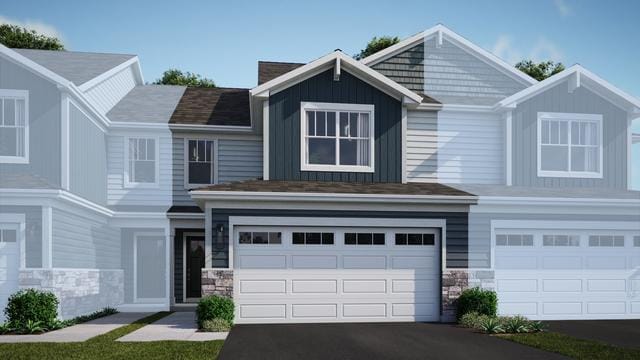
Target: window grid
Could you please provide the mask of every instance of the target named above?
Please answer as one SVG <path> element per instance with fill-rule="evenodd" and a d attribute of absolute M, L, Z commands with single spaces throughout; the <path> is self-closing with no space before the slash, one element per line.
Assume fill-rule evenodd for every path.
<path fill-rule="evenodd" d="M 589 247 L 624 247 L 625 243 L 624 236 L 620 235 L 613 236 L 611 235 L 590 235 L 589 238 Z"/>
<path fill-rule="evenodd" d="M 0 243 L 13 243 L 17 242 L 17 231 L 14 229 L 0 229 Z"/>
<path fill-rule="evenodd" d="M 496 236 L 496 246 L 515 247 L 530 247 L 534 246 L 533 235 L 529 234 L 502 234 Z"/>
<path fill-rule="evenodd" d="M 543 246 L 548 247 L 580 247 L 580 237 L 577 235 L 543 235 Z"/>
<path fill-rule="evenodd" d="M 344 233 L 344 245 L 385 245 L 385 233 Z"/>
<path fill-rule="evenodd" d="M 0 156 L 13 157 L 25 157 L 26 153 L 26 143 L 28 140 L 26 137 L 26 102 L 24 98 L 8 97 L 0 98 Z"/>
<path fill-rule="evenodd" d="M 280 245 L 282 242 L 282 232 L 272 232 L 262 231 L 260 232 L 239 232 L 239 244 L 252 244 L 275 245 Z"/>
<path fill-rule="evenodd" d="M 334 245 L 334 233 L 328 232 L 292 232 L 292 244 L 297 245 Z"/>
<path fill-rule="evenodd" d="M 215 150 L 215 140 L 187 140 L 187 184 L 194 185 L 207 185 L 215 183 L 214 154 Z M 196 174 L 196 170 L 201 169 L 207 169 L 208 166 L 208 180 L 204 181 L 196 177 L 203 176 L 203 173 Z"/>
<path fill-rule="evenodd" d="M 431 246 L 435 245 L 435 234 L 427 233 L 428 234 L 412 233 L 395 233 L 395 245 L 414 245 Z"/>
<path fill-rule="evenodd" d="M 129 183 L 155 183 L 157 179 L 156 178 L 156 138 L 129 138 Z"/>

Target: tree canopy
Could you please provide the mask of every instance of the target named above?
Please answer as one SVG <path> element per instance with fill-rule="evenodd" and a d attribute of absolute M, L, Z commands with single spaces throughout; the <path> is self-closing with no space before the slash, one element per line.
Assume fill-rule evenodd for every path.
<path fill-rule="evenodd" d="M 373 37 L 371 41 L 366 45 L 365 49 L 361 50 L 360 53 L 355 55 L 354 57 L 356 60 L 360 60 L 375 53 L 393 45 L 399 42 L 401 40 L 397 37 L 387 36 L 382 36 L 380 37 Z"/>
<path fill-rule="evenodd" d="M 515 65 L 516 68 L 532 77 L 537 80 L 541 81 L 551 76 L 564 70 L 565 66 L 561 62 L 545 61 L 537 63 L 531 60 L 522 60 Z"/>
<path fill-rule="evenodd" d="M 199 74 L 188 72 L 184 72 L 180 70 L 176 69 L 169 69 L 164 72 L 161 78 L 157 79 L 153 84 L 174 85 L 179 85 L 191 87 L 195 87 L 212 88 L 216 87 L 215 82 L 211 79 L 203 77 Z"/>
<path fill-rule="evenodd" d="M 8 47 L 15 48 L 49 50 L 65 50 L 62 42 L 58 38 L 44 35 L 32 30 L 17 25 L 7 24 L 0 24 L 0 43 Z"/>

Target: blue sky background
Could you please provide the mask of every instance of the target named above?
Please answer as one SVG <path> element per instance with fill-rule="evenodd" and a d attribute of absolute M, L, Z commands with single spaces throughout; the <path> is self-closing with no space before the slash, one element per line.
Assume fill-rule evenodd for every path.
<path fill-rule="evenodd" d="M 257 60 L 306 62 L 339 48 L 350 54 L 358 53 L 374 35 L 395 35 L 404 38 L 441 23 L 511 63 L 524 58 L 561 61 L 567 65 L 579 63 L 632 95 L 640 97 L 640 26 L 637 19 L 640 9 L 640 1 L 565 0 L 493 1 L 386 1 L 382 2 L 335 0 L 311 1 L 117 1 L 42 1 L 4 1 L 0 11 L 0 22 L 18 23 L 60 37 L 69 50 L 130 53 L 139 55 L 146 81 L 154 81 L 166 69 L 173 67 L 202 74 L 215 80 L 218 86 L 237 87 L 253 87 L 257 83 Z M 634 130 L 640 133 L 640 121 L 635 121 Z M 640 162 L 635 161 L 636 172 L 640 174 Z M 636 146 L 636 159 L 640 159 L 640 149 Z M 635 182 L 640 186 L 640 175 Z"/>

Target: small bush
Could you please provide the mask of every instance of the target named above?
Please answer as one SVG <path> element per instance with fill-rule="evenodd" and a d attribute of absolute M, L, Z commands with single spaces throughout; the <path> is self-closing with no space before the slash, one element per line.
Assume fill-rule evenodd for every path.
<path fill-rule="evenodd" d="M 522 316 L 514 316 L 512 317 L 505 317 L 499 318 L 502 327 L 506 333 L 525 333 L 530 332 L 530 326 L 531 322 L 526 318 Z"/>
<path fill-rule="evenodd" d="M 470 312 L 475 312 L 481 315 L 487 315 L 495 318 L 497 311 L 497 294 L 493 291 L 476 288 L 465 289 L 457 300 L 457 319 L 460 320 L 463 315 Z"/>
<path fill-rule="evenodd" d="M 543 322 L 539 321 L 531 321 L 528 326 L 529 330 L 529 332 L 540 332 L 545 331 L 546 327 L 546 326 Z"/>
<path fill-rule="evenodd" d="M 202 326 L 202 330 L 206 332 L 228 332 L 232 326 L 230 322 L 224 319 L 218 318 L 213 318 L 215 319 L 203 321 Z"/>
<path fill-rule="evenodd" d="M 459 324 L 464 327 L 476 329 L 480 329 L 480 324 L 486 321 L 490 316 L 479 314 L 476 312 L 471 312 L 463 315 L 460 319 Z"/>
<path fill-rule="evenodd" d="M 16 328 L 21 329 L 26 328 L 28 323 L 31 325 L 38 324 L 38 326 L 51 323 L 57 319 L 57 314 L 58 300 L 54 294 L 50 292 L 31 289 L 27 289 L 18 291 L 9 297 L 8 303 L 4 311 L 9 323 L 10 323 Z"/>
<path fill-rule="evenodd" d="M 503 333 L 504 329 L 499 319 L 495 317 L 488 317 L 486 318 L 480 322 L 479 327 L 480 330 L 486 333 L 491 334 Z"/>
<path fill-rule="evenodd" d="M 203 322 L 207 320 L 212 320 L 217 318 L 227 320 L 229 324 L 233 324 L 234 316 L 234 303 L 232 299 L 227 297 L 213 295 L 204 297 L 199 302 L 196 311 L 197 319 L 199 328 L 203 328 Z"/>

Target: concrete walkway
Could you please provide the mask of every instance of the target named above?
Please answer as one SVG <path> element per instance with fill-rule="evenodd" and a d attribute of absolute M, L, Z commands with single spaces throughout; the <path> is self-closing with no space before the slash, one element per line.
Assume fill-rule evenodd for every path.
<path fill-rule="evenodd" d="M 18 343 L 41 342 L 82 342 L 87 340 L 96 336 L 102 335 L 122 326 L 127 325 L 152 314 L 153 313 L 119 313 L 80 324 L 47 333 L 36 335 L 0 335 L 0 343 Z"/>
<path fill-rule="evenodd" d="M 182 341 L 201 341 L 222 340 L 226 339 L 228 333 L 224 332 L 197 332 L 196 316 L 194 312 L 176 312 L 172 314 L 116 340 L 124 342 L 143 342 L 171 340 Z"/>

